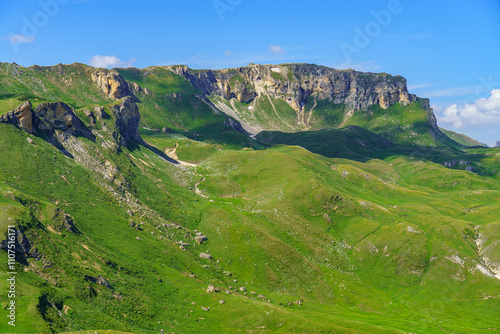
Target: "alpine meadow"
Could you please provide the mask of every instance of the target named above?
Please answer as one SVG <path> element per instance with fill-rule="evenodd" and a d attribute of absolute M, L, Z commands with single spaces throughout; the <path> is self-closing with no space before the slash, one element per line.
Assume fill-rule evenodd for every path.
<path fill-rule="evenodd" d="M 258 56 L 238 66 L 229 61 L 235 52 L 226 51 L 227 66 L 198 66 L 196 56 L 182 65 L 152 61 L 143 67 L 106 56 L 85 64 L 76 57 L 67 64 L 44 66 L 6 56 L 0 66 L 0 333 L 130 334 L 169 333 L 464 333 L 497 333 L 500 329 L 500 148 L 483 144 L 484 138 L 462 134 L 460 129 L 494 126 L 500 114 L 500 85 L 473 102 L 438 108 L 432 102 L 443 95 L 428 88 L 411 88 L 406 79 L 388 66 L 377 69 L 352 66 L 317 65 L 292 59 L 293 47 L 270 46 L 270 60 Z M 58 12 L 41 27 L 33 17 L 34 39 L 16 38 L 20 58 L 51 34 L 73 6 L 107 6 L 93 1 L 59 1 Z M 387 39 L 397 51 L 400 35 L 390 34 L 415 4 L 401 1 L 401 14 L 394 12 L 387 25 L 379 24 L 380 35 L 369 35 L 370 23 L 360 33 L 370 36 L 369 44 L 357 51 L 368 55 Z M 214 25 L 229 28 L 255 9 L 244 1 L 215 1 Z M 144 46 L 138 42 L 149 23 L 142 19 L 143 11 L 127 18 L 126 33 L 139 57 Z M 162 31 L 159 41 L 180 49 L 187 46 L 174 39 L 175 31 Z M 191 35 L 218 45 L 218 35 L 185 27 Z M 77 41 L 89 49 L 114 43 L 109 40 Z M 117 16 L 129 16 L 131 8 L 117 8 Z M 439 37 L 412 38 L 412 43 L 423 43 Z M 227 40 L 233 51 L 253 39 L 241 43 Z M 274 19 L 268 12 L 255 25 Z M 110 28 L 109 34 L 122 34 L 121 28 Z M 276 17 L 280 6 L 269 5 Z M 259 29 L 255 39 L 268 37 Z M 58 52 L 47 44 L 55 58 Z M 421 66 L 417 61 L 403 66 Z M 179 23 L 175 15 L 167 19 Z"/>

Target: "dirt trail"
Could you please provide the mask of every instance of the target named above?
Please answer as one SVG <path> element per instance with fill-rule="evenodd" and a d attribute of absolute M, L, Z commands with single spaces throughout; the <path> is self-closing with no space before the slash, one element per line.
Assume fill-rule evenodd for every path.
<path fill-rule="evenodd" d="M 204 176 L 201 180 L 196 183 L 195 184 L 195 193 L 203 197 L 208 198 L 208 196 L 207 196 L 198 188 L 199 184 L 201 184 L 204 180 L 205 182 L 205 178 Z"/>
<path fill-rule="evenodd" d="M 183 161 L 179 159 L 176 153 L 176 150 L 178 146 L 178 143 L 176 143 L 174 147 L 170 148 L 166 148 L 164 149 L 164 153 L 170 158 L 178 162 L 181 166 L 184 166 L 195 167 L 199 165 Z"/>
<path fill-rule="evenodd" d="M 175 160 L 176 161 L 182 166 L 195 167 L 199 165 L 183 161 L 179 159 L 176 153 L 176 150 L 178 146 L 177 142 L 174 147 L 170 148 L 166 148 L 164 149 L 164 153 L 170 158 Z M 195 183 L 194 188 L 195 193 L 205 198 L 209 198 L 197 187 L 204 181 L 205 181 L 205 177 L 204 176 L 201 180 Z"/>

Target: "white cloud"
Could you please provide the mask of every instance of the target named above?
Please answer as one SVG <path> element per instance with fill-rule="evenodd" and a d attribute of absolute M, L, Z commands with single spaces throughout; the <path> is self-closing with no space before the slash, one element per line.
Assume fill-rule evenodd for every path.
<path fill-rule="evenodd" d="M 269 48 L 271 51 L 272 52 L 276 54 L 284 54 L 286 53 L 281 46 L 277 45 L 270 45 Z"/>
<path fill-rule="evenodd" d="M 232 55 L 232 51 L 228 50 L 226 52 L 225 50 L 225 55 L 228 56 Z"/>
<path fill-rule="evenodd" d="M 464 106 L 459 106 L 455 104 L 450 105 L 442 111 L 442 116 L 438 117 L 438 121 L 444 123 L 451 125 L 454 129 L 465 128 L 492 127 L 500 128 L 500 89 L 493 89 L 489 98 L 481 98 L 476 100 L 474 104 L 467 104 Z"/>
<path fill-rule="evenodd" d="M 21 34 L 11 34 L 4 37 L 13 45 L 16 44 L 32 43 L 35 41 L 35 37 L 33 36 L 25 36 Z"/>
<path fill-rule="evenodd" d="M 94 67 L 110 68 L 119 67 L 129 67 L 133 65 L 136 61 L 135 57 L 130 59 L 131 60 L 125 61 L 121 61 L 120 58 L 119 58 L 114 55 L 111 56 L 107 55 L 106 56 L 97 55 L 93 57 L 89 60 L 89 64 Z"/>

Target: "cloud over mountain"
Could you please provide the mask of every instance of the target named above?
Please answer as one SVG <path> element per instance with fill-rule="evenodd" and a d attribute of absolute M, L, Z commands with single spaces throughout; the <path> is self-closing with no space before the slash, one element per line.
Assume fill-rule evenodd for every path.
<path fill-rule="evenodd" d="M 107 55 L 104 56 L 100 55 L 94 55 L 89 61 L 89 65 L 90 65 L 94 67 L 109 68 L 120 67 L 127 67 L 131 66 L 136 62 L 136 58 L 131 58 L 131 59 L 127 61 L 123 61 L 119 58 L 114 55 L 111 56 Z"/>
<path fill-rule="evenodd" d="M 449 124 L 456 129 L 461 128 L 467 128 L 483 126 L 496 126 L 500 125 L 500 89 L 493 89 L 489 98 L 481 98 L 476 100 L 474 104 L 467 104 L 461 107 L 456 104 L 452 104 L 445 108 L 439 120 L 440 122 Z"/>

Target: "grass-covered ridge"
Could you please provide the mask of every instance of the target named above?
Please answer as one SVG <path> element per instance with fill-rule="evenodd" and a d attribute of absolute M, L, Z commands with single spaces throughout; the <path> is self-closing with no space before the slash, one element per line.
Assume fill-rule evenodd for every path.
<path fill-rule="evenodd" d="M 441 131 L 453 140 L 458 143 L 464 146 L 469 147 L 485 147 L 488 146 L 478 141 L 463 134 L 458 133 L 453 131 L 440 128 Z"/>

